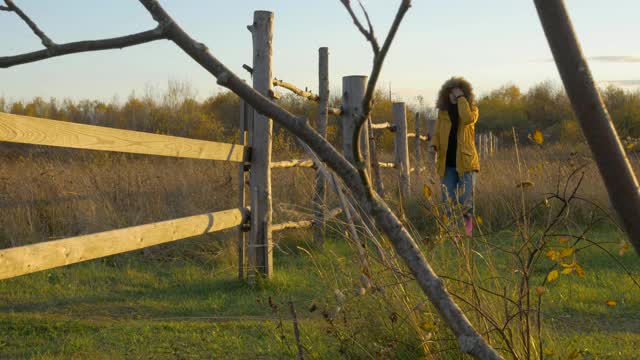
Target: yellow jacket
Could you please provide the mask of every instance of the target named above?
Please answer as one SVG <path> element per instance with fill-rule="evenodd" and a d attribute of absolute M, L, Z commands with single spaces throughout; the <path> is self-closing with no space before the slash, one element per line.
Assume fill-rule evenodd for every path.
<path fill-rule="evenodd" d="M 478 120 L 479 114 L 478 108 L 469 104 L 466 98 L 462 97 L 458 99 L 459 122 L 457 138 L 456 165 L 458 174 L 470 171 L 480 171 L 479 159 L 475 144 L 475 124 Z M 449 134 L 452 126 L 448 111 L 439 111 L 432 140 L 432 144 L 437 152 L 437 171 L 440 178 L 444 177 L 445 171 Z"/>

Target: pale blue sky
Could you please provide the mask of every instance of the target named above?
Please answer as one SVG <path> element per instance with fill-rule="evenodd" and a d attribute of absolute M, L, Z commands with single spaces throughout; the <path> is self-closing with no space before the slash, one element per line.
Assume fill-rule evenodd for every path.
<path fill-rule="evenodd" d="M 390 85 L 394 97 L 411 102 L 420 94 L 431 104 L 441 83 L 452 75 L 464 75 L 482 93 L 509 82 L 525 88 L 544 80 L 559 80 L 533 5 L 532 0 L 416 0 L 402 26 L 383 70 L 381 84 L 387 91 Z M 339 90 L 341 76 L 369 73 L 371 58 L 369 46 L 355 28 L 338 0 L 166 0 L 160 2 L 192 36 L 208 45 L 212 53 L 240 75 L 246 77 L 242 64 L 251 62 L 251 39 L 246 27 L 252 20 L 254 9 L 275 11 L 274 76 L 315 90 L 317 85 L 317 49 L 322 46 L 330 47 L 330 66 L 332 89 Z M 0 94 L 13 101 L 37 96 L 63 98 L 125 99 L 132 91 L 143 93 L 147 87 L 164 87 L 169 79 L 190 82 L 201 98 L 220 90 L 214 79 L 170 42 L 161 41 L 122 50 L 71 55 L 0 70 Z M 590 62 L 595 79 L 599 82 L 625 81 L 631 89 L 640 86 L 640 22 L 636 20 L 640 11 L 640 0 L 568 0 L 567 4 L 586 55 L 594 59 Z M 41 27 L 57 43 L 122 35 L 151 28 L 156 25 L 136 0 L 67 0 L 61 1 L 15 0 Z M 0 12 L 0 56 L 41 49 L 39 41 L 13 13 Z M 363 0 L 369 11 L 381 42 L 395 13 L 397 0 Z"/>

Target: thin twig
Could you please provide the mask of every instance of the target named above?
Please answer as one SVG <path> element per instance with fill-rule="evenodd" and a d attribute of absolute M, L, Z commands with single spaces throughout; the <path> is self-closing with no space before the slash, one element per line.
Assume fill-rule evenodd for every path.
<path fill-rule="evenodd" d="M 370 31 L 367 31 L 358 18 L 353 10 L 351 6 L 350 0 L 340 0 L 345 7 L 352 19 L 354 23 L 357 28 L 371 45 L 373 50 L 374 54 L 378 54 L 380 50 L 379 45 L 375 37 L 372 28 L 369 22 L 370 27 Z M 364 11 L 364 7 L 360 4 L 363 9 L 368 22 L 369 20 L 368 14 Z"/>
<path fill-rule="evenodd" d="M 6 5 L 8 10 L 2 9 L 8 11 L 12 11 L 16 13 L 31 29 L 35 35 L 39 37 L 42 43 L 46 48 L 50 48 L 56 45 L 55 43 L 26 15 L 18 6 L 14 4 L 12 0 L 5 0 Z"/>

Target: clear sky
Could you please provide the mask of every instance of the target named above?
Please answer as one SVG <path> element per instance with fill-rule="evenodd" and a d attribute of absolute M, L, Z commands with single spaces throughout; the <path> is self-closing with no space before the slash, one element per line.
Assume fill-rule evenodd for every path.
<path fill-rule="evenodd" d="M 507 83 L 512 83 L 526 90 L 531 85 L 544 80 L 560 81 L 531 0 L 416 0 L 403 23 L 383 70 L 381 85 L 397 99 L 413 102 L 418 94 L 431 104 L 440 84 L 453 74 L 468 77 L 480 94 Z M 339 91 L 342 75 L 369 74 L 371 63 L 370 47 L 355 28 L 338 0 L 163 0 L 162 4 L 191 35 L 208 46 L 212 53 L 238 74 L 247 77 L 241 65 L 251 63 L 251 37 L 246 27 L 252 20 L 254 9 L 275 11 L 274 76 L 315 90 L 317 86 L 317 49 L 322 46 L 330 47 L 331 91 Z M 65 98 L 125 99 L 133 91 L 140 94 L 150 87 L 165 87 L 169 79 L 191 82 L 200 98 L 220 91 L 214 79 L 170 42 L 161 41 L 121 50 L 71 55 L 0 70 L 0 94 L 11 100 L 27 99 L 35 96 Z M 634 89 L 640 88 L 640 0 L 568 0 L 567 4 L 596 81 L 603 83 L 612 82 Z M 117 36 L 153 28 L 155 24 L 143 7 L 135 0 L 67 0 L 61 1 L 15 0 L 56 43 Z M 0 57 L 40 49 L 39 41 L 14 13 L 0 12 Z M 394 15 L 398 0 L 364 0 L 381 42 Z"/>

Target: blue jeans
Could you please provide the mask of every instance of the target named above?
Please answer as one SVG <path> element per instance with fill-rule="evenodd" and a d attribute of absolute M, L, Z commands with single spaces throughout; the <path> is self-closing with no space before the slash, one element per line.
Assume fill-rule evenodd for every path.
<path fill-rule="evenodd" d="M 443 187 L 442 191 L 443 201 L 445 205 L 445 209 L 447 216 L 451 216 L 453 207 L 459 204 L 462 204 L 462 212 L 465 218 L 472 218 L 474 213 L 473 202 L 475 183 L 476 185 L 477 172 L 473 171 L 464 173 L 460 177 L 455 167 L 445 167 L 445 174 L 441 181 Z"/>

